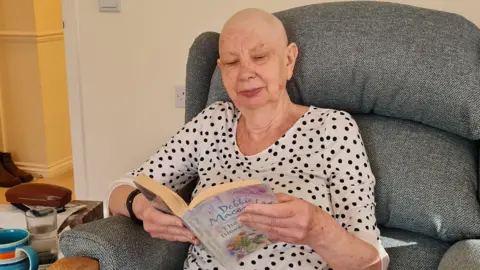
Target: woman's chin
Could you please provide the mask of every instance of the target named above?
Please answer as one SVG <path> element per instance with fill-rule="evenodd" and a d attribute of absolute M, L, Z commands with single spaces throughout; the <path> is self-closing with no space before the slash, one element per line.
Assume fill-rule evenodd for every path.
<path fill-rule="evenodd" d="M 235 102 L 234 101 L 236 107 L 242 109 L 242 108 L 247 109 L 256 109 L 264 107 L 268 102 L 267 100 L 261 97 L 257 97 L 243 98 L 245 97 L 237 99 Z"/>

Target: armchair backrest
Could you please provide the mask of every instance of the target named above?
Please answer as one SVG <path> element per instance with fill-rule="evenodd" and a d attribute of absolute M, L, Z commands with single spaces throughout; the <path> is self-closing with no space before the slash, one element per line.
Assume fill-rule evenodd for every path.
<path fill-rule="evenodd" d="M 414 231 L 448 241 L 480 236 L 480 211 L 478 185 L 479 174 L 480 104 L 480 29 L 460 15 L 399 4 L 376 2 L 339 2 L 310 5 L 286 10 L 275 14 L 284 24 L 290 41 L 299 45 L 299 55 L 292 80 L 287 85 L 289 95 L 295 103 L 345 110 L 353 114 L 359 124 L 376 179 L 377 218 L 380 225 Z M 221 81 L 220 70 L 216 67 L 219 33 L 207 32 L 200 35 L 191 47 L 187 68 L 187 102 L 186 121 L 190 119 L 208 105 L 219 100 L 229 100 Z"/>

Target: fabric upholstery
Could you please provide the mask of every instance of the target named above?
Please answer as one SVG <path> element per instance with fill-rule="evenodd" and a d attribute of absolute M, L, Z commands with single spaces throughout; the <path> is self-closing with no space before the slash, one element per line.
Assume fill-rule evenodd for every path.
<path fill-rule="evenodd" d="M 109 218 L 85 224 L 62 234 L 60 241 L 62 251 L 66 257 L 83 256 L 99 260 L 100 269 L 181 269 L 187 254 L 188 244 L 171 243 L 167 241 L 154 240 L 138 226 L 128 219 L 121 217 L 109 217 Z M 389 269 L 420 269 L 436 269 L 444 254 L 450 246 L 450 244 L 419 234 L 401 230 L 379 227 L 381 232 L 381 241 L 390 257 Z M 446 265 L 451 260 L 446 256 L 444 260 Z M 460 248 L 455 251 L 460 253 Z"/>
<path fill-rule="evenodd" d="M 460 137 L 446 132 L 410 121 L 370 115 L 354 115 L 359 126 L 373 171 L 377 179 L 376 190 L 376 208 L 377 222 L 387 227 L 398 228 L 428 235 L 446 241 L 454 241 L 469 238 L 480 237 L 480 206 L 477 199 L 477 151 L 475 142 Z"/>
<path fill-rule="evenodd" d="M 424 270 L 432 270 L 437 269 L 442 257 L 449 247 L 449 244 L 420 234 L 397 229 L 391 229 L 380 227 L 382 244 L 385 248 L 390 258 L 389 270 L 403 270 L 407 269 Z"/>
<path fill-rule="evenodd" d="M 123 217 L 110 217 L 104 219 L 78 226 L 73 230 L 64 232 L 61 236 L 60 241 L 61 249 L 65 257 L 82 256 L 93 258 L 98 260 L 100 264 L 100 269 L 110 270 L 131 269 L 183 269 L 183 262 L 187 255 L 189 244 L 177 242 L 171 242 L 162 240 L 154 239 L 139 226 L 133 223 L 130 219 Z"/>
<path fill-rule="evenodd" d="M 480 30 L 471 22 L 458 15 L 398 4 L 371 2 L 326 3 L 300 7 L 276 13 L 285 26 L 290 40 L 298 44 L 299 54 L 292 81 L 287 85 L 293 100 L 305 104 L 346 110 L 351 113 L 372 113 L 416 121 L 448 131 L 470 139 L 480 139 L 480 49 Z M 222 85 L 219 69 L 214 71 L 209 96 L 208 105 L 218 100 L 229 100 Z"/>
<path fill-rule="evenodd" d="M 212 75 L 217 64 L 218 54 L 218 46 L 219 34 L 212 32 L 206 32 L 199 35 L 194 41 L 190 48 L 186 69 L 186 99 L 185 122 L 189 121 L 204 109 L 206 104 Z"/>
<path fill-rule="evenodd" d="M 454 270 L 458 269 L 467 270 L 476 270 L 480 269 L 480 240 L 466 240 L 455 243 L 452 247 L 450 247 L 442 259 L 440 263 L 439 270 Z"/>

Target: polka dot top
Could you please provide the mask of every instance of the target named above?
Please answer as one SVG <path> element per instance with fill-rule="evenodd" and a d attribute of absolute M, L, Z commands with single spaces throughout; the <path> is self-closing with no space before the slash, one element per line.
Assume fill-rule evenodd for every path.
<path fill-rule="evenodd" d="M 268 148 L 257 154 L 249 156 L 243 155 L 237 146 L 235 138 L 237 125 L 241 112 L 228 102 L 216 102 L 208 107 L 188 123 L 159 150 L 142 165 L 127 175 L 120 182 L 132 184 L 133 178 L 140 173 L 144 173 L 176 191 L 182 188 L 192 180 L 199 179 L 193 195 L 206 188 L 224 183 L 246 179 L 258 179 L 267 182 L 275 192 L 282 192 L 306 200 L 322 209 L 333 217 L 345 229 L 378 249 L 383 261 L 388 257 L 381 245 L 375 215 L 374 187 L 375 182 L 357 125 L 351 116 L 343 111 L 311 107 L 284 135 Z M 326 262 L 308 246 L 277 242 L 242 259 L 236 269 L 330 269 Z M 201 246 L 191 245 L 183 269 L 224 269 L 221 265 Z"/>

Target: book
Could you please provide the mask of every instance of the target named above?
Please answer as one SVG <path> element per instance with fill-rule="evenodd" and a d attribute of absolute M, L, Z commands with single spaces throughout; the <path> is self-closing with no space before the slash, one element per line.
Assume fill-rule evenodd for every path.
<path fill-rule="evenodd" d="M 199 240 L 202 245 L 227 269 L 235 268 L 239 261 L 258 250 L 274 242 L 267 237 L 267 236 L 245 226 L 239 222 L 238 216 L 249 203 L 255 203 L 270 204 L 278 202 L 274 193 L 268 184 L 258 180 L 249 180 L 237 181 L 218 185 L 204 189 L 195 196 L 188 205 L 178 194 L 162 184 L 144 174 L 139 174 L 134 181 L 137 187 L 157 210 L 170 214 L 178 216 Z"/>

